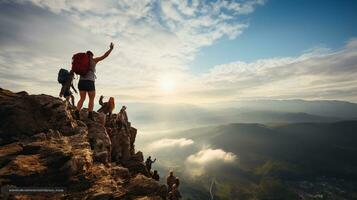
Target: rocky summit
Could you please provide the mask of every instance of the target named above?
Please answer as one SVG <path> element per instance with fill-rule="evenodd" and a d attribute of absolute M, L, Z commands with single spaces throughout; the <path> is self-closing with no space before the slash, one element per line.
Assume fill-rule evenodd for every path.
<path fill-rule="evenodd" d="M 45 94 L 37 95 L 30 95 L 26 92 L 15 93 L 0 88 L 0 184 L 2 188 L 0 199 L 79 199 L 98 200 L 121 199 L 154 200 L 165 199 L 166 193 L 166 185 L 161 185 L 150 177 L 150 172 L 148 172 L 143 161 L 143 153 L 135 150 L 135 140 L 137 131 L 133 126 L 128 129 L 119 129 L 114 121 L 107 120 L 105 127 L 99 123 L 87 119 L 85 110 L 81 111 L 81 120 L 76 120 L 72 117 L 75 109 L 60 99 Z M 38 193 L 9 193 L 9 188 L 31 188 L 62 188 L 65 192 L 53 193 L 46 192 Z M 114 114 L 111 119 L 116 119 Z"/>

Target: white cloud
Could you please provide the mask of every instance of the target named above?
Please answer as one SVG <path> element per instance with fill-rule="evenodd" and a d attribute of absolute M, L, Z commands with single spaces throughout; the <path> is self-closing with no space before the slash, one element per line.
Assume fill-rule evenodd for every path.
<path fill-rule="evenodd" d="M 216 167 L 220 167 L 224 164 L 228 164 L 232 163 L 236 161 L 237 157 L 234 153 L 230 152 L 227 152 L 221 149 L 218 149 L 206 148 L 198 152 L 187 157 L 186 161 L 185 162 L 186 168 L 186 172 L 194 176 L 199 176 L 205 173 L 205 171 L 209 169 L 210 168 L 212 169 Z"/>
<path fill-rule="evenodd" d="M 43 62 L 32 67 L 42 71 L 41 75 L 48 81 L 55 80 L 56 70 L 61 66 L 69 66 L 71 55 L 76 52 L 91 49 L 96 56 L 104 53 L 110 41 L 114 42 L 116 46 L 111 56 L 98 66 L 97 74 L 98 90 L 101 94 L 114 96 L 119 94 L 133 97 L 123 101 L 134 101 L 140 99 L 147 101 L 166 101 L 157 84 L 164 73 L 174 75 L 184 84 L 180 84 L 177 89 L 178 94 L 193 85 L 199 85 L 197 78 L 188 72 L 189 64 L 195 57 L 200 48 L 211 45 L 219 39 L 226 36 L 234 40 L 248 25 L 239 21 L 239 15 L 248 13 L 253 11 L 255 7 L 263 3 L 259 1 L 247 1 L 237 4 L 220 1 L 214 4 L 203 1 L 180 1 L 176 0 L 168 1 L 151 0 L 135 1 L 128 0 L 118 1 L 111 0 L 101 1 L 86 1 L 17 0 L 1 2 L 1 26 L 5 29 L 1 33 L 0 40 L 7 44 L 1 46 L 0 57 L 8 57 L 3 64 L 4 69 L 16 62 L 20 66 L 33 62 L 32 58 L 41 58 Z M 21 74 L 28 78 L 28 83 L 19 76 L 16 81 L 21 85 L 10 84 L 11 80 L 6 79 L 6 74 L 2 75 L 10 89 L 17 90 L 25 89 L 32 93 L 41 93 L 45 91 L 40 87 L 32 87 L 38 83 L 36 74 L 30 69 L 23 74 L 20 68 L 15 74 Z M 54 81 L 51 87 L 46 88 L 45 92 L 56 96 L 58 92 Z M 11 51 L 15 48 L 21 50 L 21 55 L 32 55 L 30 60 L 21 57 L 16 51 Z M 249 11 L 241 12 L 247 7 Z M 36 78 L 31 82 L 32 76 Z"/>
<path fill-rule="evenodd" d="M 357 101 L 357 82 L 355 78 L 357 74 L 357 39 L 351 39 L 343 48 L 336 50 L 329 50 L 325 48 L 316 48 L 295 57 L 272 58 L 248 62 L 239 61 L 217 65 L 203 75 L 192 74 L 189 70 L 190 64 L 202 47 L 209 46 L 222 37 L 235 38 L 249 25 L 239 21 L 239 17 L 253 12 L 256 7 L 265 3 L 259 0 L 242 1 L 225 1 L 219 0 L 212 3 L 198 0 L 188 1 L 184 0 L 160 1 L 156 0 L 130 1 L 65 1 L 37 0 L 0 1 L 0 24 L 2 28 L 0 32 L 0 81 L 3 87 L 13 90 L 26 90 L 32 93 L 46 93 L 58 96 L 59 86 L 56 82 L 57 70 L 61 67 L 69 67 L 72 54 L 90 49 L 97 55 L 104 53 L 110 41 L 114 41 L 116 45 L 110 57 L 98 65 L 97 74 L 97 92 L 106 96 L 119 96 L 119 102 L 125 101 L 168 102 L 180 102 L 200 104 L 207 102 L 233 101 L 243 99 L 284 99 L 293 98 L 316 99 L 333 99 Z M 159 84 L 163 76 L 174 77 L 176 84 L 175 93 L 165 94 Z"/>
<path fill-rule="evenodd" d="M 236 155 L 230 152 L 225 152 L 224 150 L 220 149 L 213 149 L 209 148 L 200 151 L 195 154 L 191 155 L 188 158 L 187 156 L 186 162 L 190 164 L 205 165 L 206 165 L 213 162 L 218 162 L 216 161 L 227 163 L 232 162 L 236 160 Z"/>
<path fill-rule="evenodd" d="M 229 91 L 230 96 L 225 96 L 225 101 L 244 99 L 286 99 L 293 98 L 316 99 L 339 99 L 344 100 L 357 101 L 357 89 L 356 84 L 357 82 L 355 78 L 357 74 L 357 44 L 355 39 L 348 42 L 344 48 L 334 51 L 324 48 L 315 48 L 296 57 L 273 58 L 254 61 L 249 63 L 240 61 L 215 66 L 207 73 L 201 76 L 202 80 L 207 86 L 207 94 L 212 91 L 211 97 L 219 98 L 222 91 Z M 220 92 L 215 95 L 215 91 Z"/>
<path fill-rule="evenodd" d="M 171 148 L 180 147 L 180 148 L 188 146 L 193 144 L 194 142 L 193 140 L 184 138 L 172 139 L 165 138 L 157 141 L 153 142 L 152 143 L 148 145 L 148 148 L 153 151 L 153 150 L 157 150 L 165 148 Z"/>

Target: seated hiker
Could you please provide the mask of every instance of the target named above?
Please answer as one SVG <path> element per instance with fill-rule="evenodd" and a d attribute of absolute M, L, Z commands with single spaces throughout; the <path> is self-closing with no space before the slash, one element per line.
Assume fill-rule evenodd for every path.
<path fill-rule="evenodd" d="M 71 91 L 71 86 L 75 93 L 78 93 L 74 86 L 73 85 L 73 72 L 68 72 L 68 70 L 62 69 L 61 68 L 58 74 L 58 81 L 62 86 L 59 96 L 61 97 L 63 96 L 66 100 L 69 104 L 70 103 L 70 99 L 73 106 L 75 106 L 73 93 Z"/>
<path fill-rule="evenodd" d="M 154 172 L 152 176 L 153 179 L 157 181 L 161 180 L 160 179 L 160 177 L 157 170 L 154 170 Z"/>
<path fill-rule="evenodd" d="M 145 162 L 146 166 L 146 167 L 150 174 L 152 165 L 156 160 L 156 158 L 153 160 L 151 160 L 151 156 L 149 156 Z"/>
<path fill-rule="evenodd" d="M 96 111 L 101 115 L 101 122 L 104 126 L 106 121 L 106 117 L 109 113 L 109 117 L 110 119 L 113 109 L 114 111 L 115 105 L 114 98 L 112 97 L 109 98 L 108 102 L 103 102 L 103 100 L 104 96 L 100 96 L 99 103 L 101 106 L 101 108 Z"/>
<path fill-rule="evenodd" d="M 178 190 L 180 183 L 180 181 L 178 177 L 176 177 L 175 182 L 176 187 Z"/>
<path fill-rule="evenodd" d="M 128 118 L 126 110 L 126 106 L 122 106 L 121 110 L 120 111 L 117 116 L 117 122 L 119 130 L 120 130 L 123 126 L 128 133 L 129 131 L 130 125 L 128 121 Z"/>
<path fill-rule="evenodd" d="M 168 200 L 178 200 L 182 198 L 181 194 L 177 188 L 176 184 L 174 184 L 173 183 L 172 188 L 168 195 Z"/>
<path fill-rule="evenodd" d="M 167 181 L 168 191 L 171 191 L 172 187 L 176 182 L 176 178 L 173 174 L 173 172 L 171 169 L 169 176 L 167 177 Z"/>

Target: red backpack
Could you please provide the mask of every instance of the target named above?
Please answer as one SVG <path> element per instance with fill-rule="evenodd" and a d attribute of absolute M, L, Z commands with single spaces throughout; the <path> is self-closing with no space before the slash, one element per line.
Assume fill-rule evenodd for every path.
<path fill-rule="evenodd" d="M 78 54 L 74 54 L 72 58 L 72 71 L 79 75 L 86 75 L 90 69 L 89 60 L 89 58 L 87 54 L 85 53 L 76 53 Z"/>

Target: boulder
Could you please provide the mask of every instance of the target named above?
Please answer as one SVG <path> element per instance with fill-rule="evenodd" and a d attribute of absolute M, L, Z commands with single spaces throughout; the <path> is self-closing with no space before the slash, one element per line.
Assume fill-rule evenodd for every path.
<path fill-rule="evenodd" d="M 112 147 L 111 142 L 109 136 L 106 131 L 105 127 L 103 126 L 99 123 L 88 120 L 87 123 L 89 140 L 94 154 L 94 160 L 105 164 L 109 162 L 111 162 L 111 151 Z"/>
<path fill-rule="evenodd" d="M 141 174 L 138 174 L 138 175 L 131 179 L 129 184 L 128 185 L 127 189 L 128 191 L 128 195 L 137 196 L 149 196 L 155 194 L 159 194 L 160 192 L 160 184 L 156 181 Z"/>
<path fill-rule="evenodd" d="M 119 179 L 119 178 L 123 180 L 128 180 L 130 178 L 130 174 L 128 169 L 120 166 L 113 166 L 111 169 L 111 175 L 116 178 Z"/>
<path fill-rule="evenodd" d="M 130 141 L 130 154 L 133 155 L 135 154 L 135 142 L 137 133 L 137 129 L 136 129 L 132 127 L 130 127 L 130 135 L 129 133 Z"/>
<path fill-rule="evenodd" d="M 147 169 L 145 164 L 143 161 L 143 156 L 142 152 L 138 151 L 140 152 L 138 152 L 125 161 L 123 163 L 124 166 L 128 168 L 131 174 L 134 175 L 139 174 L 139 173 L 144 175 L 148 177 L 150 176 L 150 174 Z"/>
<path fill-rule="evenodd" d="M 0 90 L 0 145 L 6 144 L 21 140 L 30 137 L 35 134 L 51 129 L 58 130 L 68 135 L 72 135 L 74 132 L 74 128 L 77 126 L 76 121 L 73 120 L 70 112 L 67 108 L 67 104 L 63 103 L 61 99 L 52 97 L 48 95 L 29 95 L 26 93 L 13 93 L 7 90 L 1 89 Z"/>

